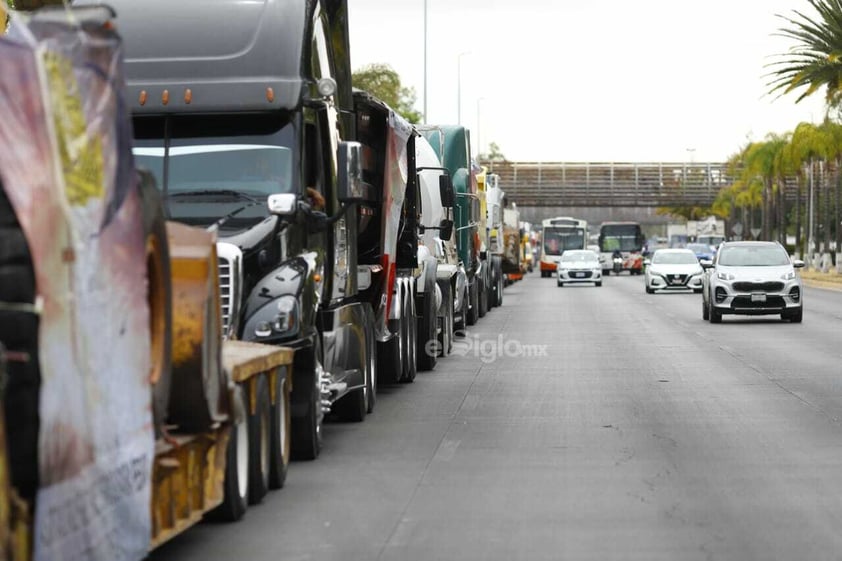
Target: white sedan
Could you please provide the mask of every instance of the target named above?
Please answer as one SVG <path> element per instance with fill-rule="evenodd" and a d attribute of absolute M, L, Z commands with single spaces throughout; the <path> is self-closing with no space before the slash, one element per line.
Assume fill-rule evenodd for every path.
<path fill-rule="evenodd" d="M 595 252 L 591 250 L 567 250 L 563 252 L 557 265 L 557 286 L 562 288 L 565 284 L 588 283 L 593 283 L 597 287 L 602 286 L 602 267 L 599 260 L 599 255 Z"/>
<path fill-rule="evenodd" d="M 683 291 L 692 290 L 697 293 L 701 293 L 703 288 L 703 270 L 696 255 L 692 250 L 679 248 L 671 249 L 664 248 L 656 250 L 650 260 L 645 261 L 645 292 L 651 294 L 658 290 L 679 290 Z"/>

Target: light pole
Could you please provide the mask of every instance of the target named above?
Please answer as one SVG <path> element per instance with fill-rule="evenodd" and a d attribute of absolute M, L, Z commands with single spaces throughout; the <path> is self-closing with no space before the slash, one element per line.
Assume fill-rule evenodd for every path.
<path fill-rule="evenodd" d="M 457 60 L 457 124 L 461 126 L 461 61 L 463 56 L 470 54 L 470 51 L 458 53 Z"/>
<path fill-rule="evenodd" d="M 424 0 L 423 5 L 423 50 L 424 48 L 423 58 L 423 121 L 427 123 L 427 58 L 428 54 L 427 49 L 427 27 L 428 23 L 427 14 L 428 14 L 427 7 L 427 0 Z"/>
<path fill-rule="evenodd" d="M 481 153 L 482 144 L 481 137 L 481 102 L 487 98 L 481 97 L 476 100 L 476 113 L 477 115 L 476 119 L 477 141 L 477 158 L 478 160 Z"/>

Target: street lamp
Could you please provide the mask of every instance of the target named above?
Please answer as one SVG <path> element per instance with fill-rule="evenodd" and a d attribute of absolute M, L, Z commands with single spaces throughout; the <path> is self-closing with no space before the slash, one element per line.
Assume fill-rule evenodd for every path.
<path fill-rule="evenodd" d="M 428 22 L 427 0 L 424 0 L 423 5 L 423 50 L 424 48 L 423 57 L 423 120 L 426 124 L 427 120 L 427 59 L 428 55 L 427 46 L 427 28 Z"/>
<path fill-rule="evenodd" d="M 470 54 L 470 51 L 458 53 L 457 60 L 457 124 L 461 125 L 461 61 L 463 56 Z"/>

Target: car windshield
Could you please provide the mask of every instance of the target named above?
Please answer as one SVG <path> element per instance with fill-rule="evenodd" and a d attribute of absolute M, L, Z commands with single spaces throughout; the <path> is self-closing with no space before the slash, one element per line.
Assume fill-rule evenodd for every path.
<path fill-rule="evenodd" d="M 559 262 L 566 263 L 598 262 L 598 258 L 594 253 L 589 251 L 573 252 L 568 251 L 563 254 Z"/>
<path fill-rule="evenodd" d="M 655 253 L 652 259 L 652 264 L 697 264 L 698 260 L 694 253 L 688 252 L 659 252 L 661 251 Z"/>
<path fill-rule="evenodd" d="M 746 246 L 734 246 L 724 247 L 720 249 L 718 264 L 724 266 L 738 266 L 742 267 L 763 266 L 782 266 L 790 263 L 787 253 L 780 247 L 772 245 Z"/>

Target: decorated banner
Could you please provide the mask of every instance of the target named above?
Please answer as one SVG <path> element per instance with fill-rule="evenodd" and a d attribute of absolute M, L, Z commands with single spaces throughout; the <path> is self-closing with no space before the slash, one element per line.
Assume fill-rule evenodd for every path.
<path fill-rule="evenodd" d="M 132 163 L 130 121 L 121 97 L 121 46 L 115 34 L 104 27 L 79 26 L 76 22 L 44 22 L 13 17 L 8 34 L 0 38 L 0 178 L 24 231 L 33 257 L 40 310 L 39 357 L 42 381 L 39 410 L 39 487 L 35 503 L 34 550 L 35 560 L 132 560 L 144 558 L 150 541 L 150 485 L 154 448 L 150 398 L 150 343 L 143 222 Z"/>
<path fill-rule="evenodd" d="M 412 125 L 393 111 L 389 109 L 389 117 L 384 175 L 384 181 L 382 226 L 383 238 L 381 263 L 387 279 L 381 304 L 377 311 L 377 323 L 378 337 L 382 337 L 386 331 L 386 321 L 390 318 L 391 303 L 396 271 L 396 257 L 398 236 L 408 177 L 407 143 L 412 131 Z"/>

